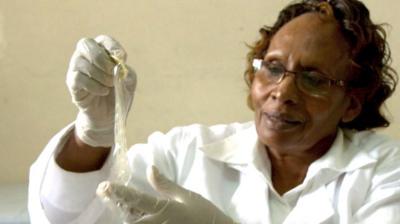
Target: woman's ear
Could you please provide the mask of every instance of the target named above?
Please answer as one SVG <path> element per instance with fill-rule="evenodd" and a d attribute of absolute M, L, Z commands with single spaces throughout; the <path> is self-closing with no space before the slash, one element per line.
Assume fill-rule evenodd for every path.
<path fill-rule="evenodd" d="M 361 97 L 356 94 L 354 94 L 350 93 L 348 97 L 349 97 L 349 104 L 346 109 L 342 117 L 341 121 L 344 123 L 350 122 L 356 118 L 360 113 L 362 109 L 362 102 Z"/>

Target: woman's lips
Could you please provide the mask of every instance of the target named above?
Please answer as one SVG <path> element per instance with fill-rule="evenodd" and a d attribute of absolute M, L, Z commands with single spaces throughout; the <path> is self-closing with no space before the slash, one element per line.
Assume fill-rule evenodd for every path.
<path fill-rule="evenodd" d="M 303 124 L 305 122 L 304 121 L 300 119 L 285 113 L 274 112 L 270 113 L 266 112 L 267 113 L 263 113 L 263 117 L 264 117 L 267 128 L 274 130 L 279 130 L 281 131 L 291 129 Z"/>

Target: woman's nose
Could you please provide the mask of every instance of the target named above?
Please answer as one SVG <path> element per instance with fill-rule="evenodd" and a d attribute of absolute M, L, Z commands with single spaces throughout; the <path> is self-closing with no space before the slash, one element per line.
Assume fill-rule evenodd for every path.
<path fill-rule="evenodd" d="M 273 100 L 277 100 L 285 104 L 296 104 L 299 102 L 300 98 L 300 92 L 296 84 L 296 75 L 291 73 L 286 72 L 276 84 L 275 88 L 273 88 L 271 95 L 271 96 Z"/>

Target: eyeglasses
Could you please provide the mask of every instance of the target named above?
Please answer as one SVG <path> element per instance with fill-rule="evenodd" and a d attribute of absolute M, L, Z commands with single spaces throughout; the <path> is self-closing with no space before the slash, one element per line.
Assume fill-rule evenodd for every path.
<path fill-rule="evenodd" d="M 310 70 L 310 71 L 305 70 L 303 71 L 291 71 L 287 70 L 282 64 L 275 62 L 270 62 L 259 59 L 253 59 L 253 66 L 255 70 L 266 78 L 269 83 L 279 84 L 283 80 L 285 76 L 291 73 L 295 75 L 295 81 L 298 88 L 302 91 L 309 94 L 314 96 L 321 97 L 328 95 L 329 91 L 332 86 L 345 87 L 347 83 L 343 80 L 336 80 L 328 78 L 323 74 L 317 71 Z"/>

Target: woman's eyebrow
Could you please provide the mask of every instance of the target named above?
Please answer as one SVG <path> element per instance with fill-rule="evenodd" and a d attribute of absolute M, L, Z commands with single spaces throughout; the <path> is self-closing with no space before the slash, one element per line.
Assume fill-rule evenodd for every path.
<path fill-rule="evenodd" d="M 269 51 L 265 54 L 264 58 L 269 59 L 269 58 L 276 59 L 274 58 L 279 59 L 284 58 L 284 55 L 282 51 L 278 49 L 277 50 Z"/>

